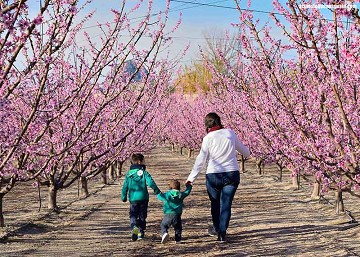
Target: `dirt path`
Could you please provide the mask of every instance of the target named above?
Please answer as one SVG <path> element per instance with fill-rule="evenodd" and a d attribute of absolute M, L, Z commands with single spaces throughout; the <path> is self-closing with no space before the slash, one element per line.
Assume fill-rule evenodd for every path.
<path fill-rule="evenodd" d="M 337 216 L 330 205 L 306 200 L 310 194 L 307 187 L 296 192 L 289 188 L 289 178 L 283 182 L 277 182 L 273 179 L 274 173 L 269 169 L 262 178 L 255 173 L 254 165 L 247 165 L 248 171 L 241 175 L 241 184 L 234 201 L 232 218 L 229 230 L 229 244 L 218 244 L 214 238 L 207 235 L 207 228 L 210 223 L 209 203 L 205 188 L 204 174 L 200 175 L 190 196 L 185 200 L 186 206 L 183 215 L 183 243 L 179 245 L 171 241 L 165 245 L 160 244 L 159 226 L 162 218 L 162 205 L 153 194 L 150 199 L 146 239 L 131 243 L 129 231 L 128 203 L 121 203 L 119 197 L 123 179 L 105 187 L 98 183 L 94 183 L 90 189 L 93 193 L 87 199 L 71 200 L 76 194 L 76 187 L 59 195 L 60 199 L 68 199 L 67 202 L 59 202 L 60 206 L 68 206 L 59 214 L 54 213 L 46 215 L 44 212 L 36 213 L 36 194 L 32 195 L 27 205 L 23 203 L 27 197 L 19 197 L 12 199 L 9 195 L 6 217 L 10 226 L 4 230 L 8 234 L 8 238 L 0 243 L 0 256 L 360 256 L 360 227 L 349 224 L 346 216 Z M 186 179 L 194 161 L 171 151 L 167 148 L 158 148 L 146 156 L 148 169 L 162 191 L 166 191 L 168 178 Z M 360 207 L 354 213 L 360 220 Z M 19 211 L 19 206 L 29 208 L 25 211 Z M 23 222 L 32 219 L 29 223 L 18 223 L 21 218 Z M 24 191 L 18 190 L 19 195 Z M 173 237 L 173 230 L 169 233 Z"/>

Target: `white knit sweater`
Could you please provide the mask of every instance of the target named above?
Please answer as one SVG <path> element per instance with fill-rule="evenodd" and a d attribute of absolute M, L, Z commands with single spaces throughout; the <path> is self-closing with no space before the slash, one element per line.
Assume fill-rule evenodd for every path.
<path fill-rule="evenodd" d="M 245 157 L 249 157 L 250 153 L 249 149 L 244 145 L 240 141 L 235 133 L 230 129 L 221 129 L 208 133 L 203 139 L 203 140 L 200 152 L 196 159 L 195 163 L 191 172 L 187 180 L 191 182 L 195 181 L 195 180 L 201 171 L 205 163 L 207 163 L 206 174 L 211 173 L 217 173 L 235 171 L 239 170 L 239 166 L 237 161 L 236 152 L 238 152 Z"/>

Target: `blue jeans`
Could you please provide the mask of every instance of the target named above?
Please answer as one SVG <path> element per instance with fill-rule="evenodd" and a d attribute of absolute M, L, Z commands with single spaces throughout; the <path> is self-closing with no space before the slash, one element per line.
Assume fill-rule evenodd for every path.
<path fill-rule="evenodd" d="M 233 199 L 236 191 L 240 182 L 240 175 L 239 171 L 231 171 L 233 172 L 214 173 L 206 174 L 206 184 L 207 190 L 211 203 L 211 212 L 214 229 L 221 235 L 226 235 L 226 231 L 229 225 L 231 214 L 231 208 Z"/>
<path fill-rule="evenodd" d="M 130 213 L 129 211 L 130 223 L 131 228 L 132 230 L 135 226 L 139 228 L 140 232 L 143 233 L 146 228 L 146 222 L 148 205 L 148 201 L 140 201 L 142 202 L 130 203 Z"/>
<path fill-rule="evenodd" d="M 182 229 L 182 225 L 181 214 L 164 214 L 163 219 L 161 223 L 161 231 L 162 235 L 165 233 L 167 233 L 169 228 L 172 226 L 174 227 L 175 233 L 175 241 L 181 241 L 182 237 L 181 238 Z"/>

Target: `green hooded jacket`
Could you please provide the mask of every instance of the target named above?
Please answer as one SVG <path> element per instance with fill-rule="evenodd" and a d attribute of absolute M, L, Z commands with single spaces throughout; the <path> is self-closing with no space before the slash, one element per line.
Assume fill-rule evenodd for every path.
<path fill-rule="evenodd" d="M 147 172 L 144 165 L 135 164 L 130 166 L 130 171 L 126 174 L 125 179 L 123 184 L 121 198 L 123 202 L 126 202 L 129 197 L 129 203 L 134 203 L 149 200 L 149 194 L 147 188 L 147 186 L 151 187 L 154 191 L 156 195 L 162 192 L 160 190 L 157 186 L 155 182 L 148 171 Z"/>
<path fill-rule="evenodd" d="M 181 192 L 179 190 L 173 189 L 170 190 L 165 193 L 161 193 L 157 195 L 158 199 L 164 202 L 163 210 L 164 214 L 182 214 L 183 208 L 183 201 L 190 193 L 192 189 L 192 185 L 188 185 L 185 191 Z"/>

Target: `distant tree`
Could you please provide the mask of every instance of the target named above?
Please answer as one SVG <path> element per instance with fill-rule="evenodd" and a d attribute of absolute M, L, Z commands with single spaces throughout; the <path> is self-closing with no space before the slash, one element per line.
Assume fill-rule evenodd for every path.
<path fill-rule="evenodd" d="M 211 74 L 202 63 L 198 62 L 194 62 L 191 66 L 185 66 L 184 70 L 179 76 L 176 82 L 176 91 L 180 93 L 192 95 L 201 92 L 205 92 L 209 91 L 208 83 L 213 79 Z"/>
<path fill-rule="evenodd" d="M 215 85 L 211 85 L 213 81 L 213 73 L 206 67 L 206 63 L 212 63 L 216 70 L 222 73 L 226 73 L 227 69 L 224 65 L 224 58 L 228 62 L 236 65 L 236 62 L 238 54 L 238 42 L 235 35 L 221 30 L 204 31 L 205 44 L 201 46 L 198 59 L 202 61 L 193 61 L 191 65 L 185 66 L 184 70 L 180 74 L 177 83 L 177 91 L 186 94 L 192 94 L 204 92 L 208 92 L 211 86 L 217 86 Z"/>
<path fill-rule="evenodd" d="M 238 42 L 236 33 L 231 34 L 227 31 L 216 29 L 212 29 L 214 30 L 204 31 L 205 42 L 206 42 L 204 46 L 202 46 L 202 51 L 201 57 L 215 64 L 218 69 L 224 69 L 223 61 L 224 59 L 231 63 L 236 64 L 237 59 L 241 44 Z M 218 54 L 221 53 L 221 56 Z"/>

